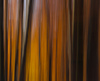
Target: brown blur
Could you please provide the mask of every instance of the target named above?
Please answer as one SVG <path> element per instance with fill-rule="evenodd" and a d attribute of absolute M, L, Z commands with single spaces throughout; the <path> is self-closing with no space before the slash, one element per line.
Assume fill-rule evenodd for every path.
<path fill-rule="evenodd" d="M 0 81 L 100 81 L 100 0 L 1 0 L 0 3 L 0 27 L 0 77 Z"/>

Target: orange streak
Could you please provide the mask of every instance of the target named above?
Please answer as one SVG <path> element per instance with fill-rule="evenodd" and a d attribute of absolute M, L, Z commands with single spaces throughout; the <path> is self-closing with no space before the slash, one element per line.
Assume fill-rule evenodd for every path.
<path fill-rule="evenodd" d="M 83 14 L 83 33 L 84 37 L 83 35 L 84 39 L 83 37 L 84 40 L 83 43 L 84 41 L 83 46 L 83 81 L 86 81 L 87 77 L 87 51 L 88 37 L 88 28 L 89 22 L 90 8 L 90 0 L 84 0 L 84 4 L 83 2 L 84 6 L 82 7 L 84 7 Z"/>
<path fill-rule="evenodd" d="M 19 40 L 18 44 L 19 42 L 18 47 L 18 81 L 20 80 L 20 73 L 21 61 L 21 41 L 22 33 L 21 35 L 22 29 L 22 1 L 20 1 L 20 6 L 21 10 L 20 8 L 19 19 Z"/>
<path fill-rule="evenodd" d="M 12 77 L 12 81 L 14 81 L 15 77 L 15 67 L 16 53 L 17 42 L 18 36 L 18 20 L 19 14 L 18 16 L 19 12 L 18 14 L 19 10 L 19 2 L 16 0 L 11 0 L 11 43 L 12 47 L 11 52 L 11 69 Z"/>
<path fill-rule="evenodd" d="M 62 57 L 63 49 L 62 51 L 63 43 L 63 13 L 61 12 L 63 12 L 62 8 L 63 10 L 62 5 L 62 0 L 59 0 L 59 5 L 58 18 L 58 22 L 57 35 L 57 81 L 62 81 Z"/>
<path fill-rule="evenodd" d="M 10 31 L 11 33 L 10 20 L 10 8 L 11 6 L 8 2 L 8 13 L 7 17 L 8 15 L 7 20 L 8 32 L 8 49 L 7 62 L 7 81 L 11 80 L 10 79 L 10 75 L 9 77 L 10 73 L 10 56 L 11 50 L 10 52 L 11 46 L 10 44 L 12 43 L 10 43 L 11 37 L 10 33 L 11 35 Z"/>

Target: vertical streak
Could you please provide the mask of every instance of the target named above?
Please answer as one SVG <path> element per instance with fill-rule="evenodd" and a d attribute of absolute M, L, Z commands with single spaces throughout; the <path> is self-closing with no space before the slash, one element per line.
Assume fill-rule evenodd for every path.
<path fill-rule="evenodd" d="M 47 20 L 47 79 L 48 77 L 47 81 L 49 81 L 50 71 L 51 67 L 50 69 L 50 57 L 51 53 L 50 55 L 51 51 L 51 34 L 50 21 L 50 11 L 49 0 L 47 0 L 47 10 L 46 8 L 47 12 L 47 17 L 48 15 Z"/>
<path fill-rule="evenodd" d="M 77 23 L 76 28 L 77 32 L 76 36 L 77 34 L 77 40 L 76 38 L 77 43 L 76 41 L 77 45 L 76 47 L 77 47 L 76 51 L 77 49 L 76 54 L 76 81 L 78 80 L 78 59 L 79 61 L 78 57 L 79 55 L 78 54 L 79 46 L 78 48 L 79 44 L 79 6 L 77 6 L 76 15 L 77 13 L 77 21 L 76 19 Z M 76 1 L 76 5 L 79 5 L 78 0 Z M 74 53 L 73 52 L 73 54 L 74 54 Z"/>
<path fill-rule="evenodd" d="M 11 46 L 10 42 L 11 36 L 10 38 L 11 34 L 10 36 L 11 29 L 10 24 L 10 11 L 11 5 L 9 1 L 9 0 L 8 1 L 8 11 L 7 20 L 8 32 L 8 47 L 7 60 L 7 81 L 11 80 L 10 79 L 9 76 L 10 78 L 9 74 L 10 76 L 10 52 Z"/>
<path fill-rule="evenodd" d="M 84 44 L 83 42 L 84 45 L 83 46 L 83 81 L 86 81 L 87 77 L 87 50 L 88 38 L 88 34 L 89 22 L 90 8 L 90 1 L 92 0 L 84 0 L 83 7 L 84 8 L 83 11 L 83 31 L 84 35 L 83 33 L 84 37 L 83 35 L 84 42 L 83 40 Z"/>
<path fill-rule="evenodd" d="M 26 69 L 25 74 L 25 81 L 29 81 L 28 78 L 29 74 L 30 62 L 30 57 L 31 49 L 30 51 L 31 47 L 31 33 L 30 24 L 29 24 L 28 37 L 27 45 L 26 52 L 26 62 L 25 71 Z"/>
<path fill-rule="evenodd" d="M 71 81 L 71 42 L 70 29 L 70 17 L 69 19 L 70 15 L 68 12 L 68 29 L 67 30 L 68 34 L 67 32 L 68 38 L 68 42 L 67 40 L 68 48 L 68 52 L 69 64 L 69 81 Z"/>
<path fill-rule="evenodd" d="M 47 81 L 48 77 L 47 79 L 48 76 L 47 73 L 47 18 L 46 5 L 46 0 L 42 0 L 42 18 L 41 16 L 42 20 L 41 18 L 42 22 L 41 20 L 41 26 L 40 30 L 41 36 L 40 35 L 41 39 L 40 40 L 41 42 L 40 45 L 41 43 L 40 47 L 40 51 L 41 65 L 41 81 Z"/>
<path fill-rule="evenodd" d="M 31 75 L 30 70 L 31 72 L 30 67 L 31 69 L 31 63 L 29 62 L 31 62 L 30 58 L 31 60 L 31 31 L 32 27 L 31 26 L 33 13 L 32 15 L 33 10 L 31 9 L 33 9 L 32 6 L 33 8 L 32 2 L 33 4 L 32 0 L 31 0 L 29 4 L 29 10 L 28 21 L 28 25 L 26 26 L 29 26 L 28 35 L 27 45 L 26 50 L 26 62 L 25 66 L 26 64 L 25 68 L 26 72 L 25 70 L 25 81 L 31 81 Z"/>
<path fill-rule="evenodd" d="M 75 4 L 75 0 L 71 0 L 71 54 L 73 54 L 73 37 L 74 39 L 73 35 L 74 37 L 74 16 Z"/>
<path fill-rule="evenodd" d="M 67 56 L 66 58 L 67 54 L 66 48 L 67 46 L 66 47 L 67 43 L 67 29 L 66 25 L 67 27 L 66 20 L 66 12 L 67 14 L 66 9 L 66 2 L 67 1 L 63 0 L 64 2 L 64 4 L 63 11 L 64 9 L 63 16 L 64 14 L 63 19 L 63 45 L 64 57 L 63 62 L 64 60 L 64 81 L 67 81 L 67 77 L 66 79 L 67 73 L 66 75 L 67 71 L 66 73 L 67 70 L 67 66 L 66 68 L 67 62 Z"/>
<path fill-rule="evenodd" d="M 72 7 L 71 12 L 72 10 L 71 18 L 72 22 L 71 20 L 71 55 L 74 54 L 73 51 L 74 48 L 73 47 L 74 35 L 74 16 L 75 4 L 75 0 L 71 0 L 71 7 L 72 5 L 71 9 Z M 71 61 L 71 57 L 70 55 L 70 59 Z M 70 63 L 71 63 L 71 62 L 70 61 Z"/>
<path fill-rule="evenodd" d="M 48 18 L 48 22 L 49 20 L 48 25 L 50 26 L 47 27 L 48 31 L 47 30 L 48 34 L 48 48 L 47 46 L 48 52 L 48 59 L 47 57 L 48 63 L 48 79 L 51 80 L 51 58 L 52 54 L 51 56 L 52 52 L 52 27 L 53 29 L 52 25 L 53 21 L 52 20 L 52 8 L 53 10 L 52 6 L 53 8 L 52 4 L 52 0 L 48 0 L 48 5 L 47 3 L 48 7 L 48 16 L 47 14 Z"/>
<path fill-rule="evenodd" d="M 6 79 L 6 47 L 7 49 L 6 44 L 6 38 L 7 36 L 6 35 L 7 31 L 6 33 L 7 29 L 7 26 L 6 28 L 7 25 L 6 26 L 7 23 L 7 0 L 3 0 L 4 5 L 3 6 L 4 10 L 3 14 L 4 12 L 3 19 L 3 28 L 4 38 L 3 36 L 4 40 L 4 76 Z"/>
<path fill-rule="evenodd" d="M 58 17 L 57 10 L 57 0 L 53 1 L 55 0 L 52 0 L 53 4 L 54 2 L 55 4 L 50 5 L 53 6 L 52 13 L 53 11 L 52 15 L 53 15 L 52 19 L 53 17 L 52 22 L 53 22 L 52 25 L 53 29 L 52 27 L 52 69 L 51 67 L 52 71 L 52 74 L 51 75 L 52 81 L 56 81 L 56 55 L 57 51 L 56 53 L 57 47 L 56 48 L 57 44 L 56 46 L 57 42 L 57 15 Z"/>
<path fill-rule="evenodd" d="M 59 0 L 59 4 L 58 2 L 59 6 L 59 9 L 58 14 L 59 14 L 58 18 L 58 22 L 57 35 L 57 81 L 62 81 L 62 55 L 63 51 L 62 53 L 63 40 L 63 17 L 62 19 L 63 15 L 62 10 L 63 10 L 62 5 L 62 0 Z"/>
<path fill-rule="evenodd" d="M 27 27 L 28 21 L 29 8 L 29 6 L 30 0 L 23 0 L 24 2 L 23 15 L 23 32 L 22 41 L 23 39 L 22 46 L 22 61 L 24 56 L 24 51 L 26 38 Z"/>
<path fill-rule="evenodd" d="M 18 81 L 20 80 L 20 73 L 21 61 L 21 43 L 22 39 L 21 41 L 22 33 L 22 9 L 23 11 L 22 6 L 22 0 L 20 1 L 19 5 L 20 3 L 19 7 L 20 5 L 20 9 L 19 12 L 20 10 L 19 15 L 19 37 L 18 35 L 19 39 L 18 44 L 19 42 L 18 47 Z"/>
<path fill-rule="evenodd" d="M 66 25 L 67 29 L 67 40 L 66 38 L 67 42 L 67 53 L 68 59 L 67 57 L 68 60 L 66 61 L 69 61 L 69 66 L 68 64 L 69 68 L 69 81 L 71 81 L 71 42 L 70 29 L 70 20 L 69 7 L 69 0 L 66 0 L 66 10 L 67 22 L 67 27 Z"/>
<path fill-rule="evenodd" d="M 98 24 L 99 24 L 98 27 L 98 80 L 100 81 L 100 4 L 99 6 L 99 13 Z"/>
<path fill-rule="evenodd" d="M 18 49 L 19 47 L 18 51 L 19 49 L 18 54 L 18 81 L 19 81 L 20 75 L 20 70 L 21 58 L 21 22 L 20 20 L 19 32 L 19 42 Z"/>
<path fill-rule="evenodd" d="M 18 19 L 19 15 L 18 17 L 19 11 L 18 13 L 19 9 L 19 0 L 11 0 L 11 48 L 12 46 L 11 53 L 11 71 L 12 81 L 16 80 L 15 79 L 15 67 L 16 53 L 17 43 L 18 39 L 17 41 L 18 37 Z"/>
<path fill-rule="evenodd" d="M 40 4 L 40 0 L 35 0 L 34 3 L 34 9 L 32 13 L 32 18 L 31 31 L 31 49 L 30 62 L 30 68 L 29 75 L 30 73 L 29 77 L 29 81 L 39 81 L 39 17 L 40 13 L 39 15 L 40 11 L 39 13 Z"/>

